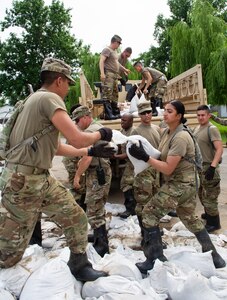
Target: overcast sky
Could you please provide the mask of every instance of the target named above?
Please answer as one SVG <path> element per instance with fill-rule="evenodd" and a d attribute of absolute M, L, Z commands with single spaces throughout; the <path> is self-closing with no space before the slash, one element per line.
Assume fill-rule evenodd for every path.
<path fill-rule="evenodd" d="M 117 34 L 122 37 L 122 50 L 126 47 L 130 46 L 133 50 L 132 58 L 136 57 L 141 53 L 149 50 L 151 45 L 157 45 L 153 38 L 154 27 L 158 14 L 162 14 L 166 17 L 170 16 L 169 8 L 167 4 L 167 0 L 116 0 L 112 1 L 102 0 L 63 0 L 65 8 L 72 8 L 71 12 L 72 18 L 72 26 L 71 33 L 74 34 L 77 39 L 82 39 L 85 44 L 91 46 L 92 53 L 101 52 L 104 47 L 110 44 L 110 40 L 113 35 Z M 11 8 L 12 0 L 0 0 L 0 20 L 3 20 L 6 8 Z M 0 33 L 3 39 L 7 36 L 8 32 Z M 51 4 L 52 0 L 44 0 L 47 5 Z"/>

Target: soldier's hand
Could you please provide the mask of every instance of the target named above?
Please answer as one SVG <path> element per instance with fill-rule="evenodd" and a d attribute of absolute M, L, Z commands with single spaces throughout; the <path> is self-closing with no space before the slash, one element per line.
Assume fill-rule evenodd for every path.
<path fill-rule="evenodd" d="M 208 180 L 208 181 L 213 179 L 214 177 L 215 171 L 215 167 L 211 166 L 206 170 L 205 175 L 205 179 Z"/>
<path fill-rule="evenodd" d="M 112 138 L 113 132 L 112 134 L 112 129 L 104 127 L 101 128 L 97 131 L 99 131 L 101 136 L 101 140 L 110 142 Z"/>
<path fill-rule="evenodd" d="M 134 144 L 129 148 L 129 153 L 134 157 L 139 160 L 144 160 L 142 161 L 147 162 L 149 160 L 149 156 L 144 149 L 142 144 L 140 140 L 139 143 L 141 145 L 137 146 L 138 145 Z"/>
<path fill-rule="evenodd" d="M 116 152 L 114 147 L 108 147 L 108 142 L 101 142 L 88 149 L 88 156 L 100 157 L 105 158 L 111 158 Z"/>

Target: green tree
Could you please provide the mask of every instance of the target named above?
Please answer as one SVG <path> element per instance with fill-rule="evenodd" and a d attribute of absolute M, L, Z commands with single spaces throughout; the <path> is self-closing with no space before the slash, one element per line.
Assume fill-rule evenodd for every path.
<path fill-rule="evenodd" d="M 16 27 L 20 29 L 21 33 L 18 37 L 15 33 L 11 33 L 8 39 L 4 41 L 0 41 L 0 69 L 2 70 L 0 74 L 0 84 L 1 100 L 9 99 L 10 104 L 15 104 L 17 100 L 24 98 L 28 92 L 27 83 L 33 84 L 34 90 L 40 87 L 39 78 L 40 67 L 44 58 L 48 56 L 56 57 L 64 60 L 72 66 L 75 73 L 79 65 L 79 60 L 81 49 L 83 49 L 82 41 L 75 38 L 69 31 L 71 27 L 71 17 L 70 13 L 71 9 L 65 9 L 63 3 L 57 0 L 53 0 L 51 6 L 46 6 L 43 0 L 15 0 L 12 9 L 6 11 L 6 15 L 4 19 L 0 24 L 1 31 L 11 27 Z"/>
<path fill-rule="evenodd" d="M 202 65 L 204 84 L 207 90 L 208 102 L 214 104 L 220 104 L 227 103 L 227 24 L 220 15 L 208 1 L 196 0 L 192 9 L 190 18 L 191 20 L 190 25 L 183 22 L 178 22 L 173 28 L 171 32 L 171 38 L 172 46 L 171 50 L 172 54 L 171 65 L 171 75 L 175 76 L 198 63 Z"/>

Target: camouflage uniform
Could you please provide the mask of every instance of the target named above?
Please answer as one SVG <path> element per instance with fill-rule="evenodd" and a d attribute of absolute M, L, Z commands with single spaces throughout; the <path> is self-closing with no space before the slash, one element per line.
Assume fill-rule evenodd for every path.
<path fill-rule="evenodd" d="M 104 68 L 105 73 L 105 77 L 106 77 L 102 85 L 102 98 L 105 99 L 112 101 L 118 101 L 118 86 L 119 70 L 118 55 L 116 51 L 108 47 L 107 47 L 105 48 L 104 48 L 101 54 L 102 55 L 106 57 Z"/>
<path fill-rule="evenodd" d="M 80 201 L 82 194 L 83 196 L 86 192 L 85 180 L 85 176 L 81 176 L 81 180 L 80 182 L 81 188 L 80 188 L 76 190 L 74 187 L 74 179 L 77 168 L 77 165 L 80 159 L 80 157 L 72 157 L 74 158 L 68 157 L 64 157 L 62 161 L 68 173 L 68 177 L 69 185 L 70 190 L 73 195 L 75 200 L 78 201 Z"/>
<path fill-rule="evenodd" d="M 208 123 L 207 126 L 199 126 L 195 128 L 194 133 L 200 147 L 203 159 L 203 170 L 200 174 L 200 186 L 198 195 L 201 202 L 204 207 L 206 213 L 212 216 L 215 216 L 219 214 L 218 207 L 218 197 L 220 193 L 220 170 L 219 166 L 216 167 L 214 177 L 212 180 L 205 180 L 205 174 L 207 170 L 210 166 L 215 154 L 215 150 L 211 141 L 222 141 L 221 136 L 218 128 L 214 126 L 210 123 Z M 210 137 L 209 138 L 208 129 L 210 133 Z"/>
<path fill-rule="evenodd" d="M 158 182 L 158 178 L 157 173 L 152 167 L 148 167 L 148 168 L 138 174 L 137 175 L 134 180 L 134 196 L 136 200 L 137 205 L 136 206 L 136 212 L 138 216 L 141 216 L 144 206 L 148 201 L 151 195 L 155 193 L 157 186 Z M 140 135 L 147 139 L 153 147 L 157 149 L 160 141 L 160 131 L 159 127 L 153 124 L 148 126 L 141 124 L 133 130 L 132 135 Z M 143 108 L 141 108 L 138 113 L 143 112 Z M 146 107 L 145 105 L 145 110 L 150 110 Z M 150 103 L 149 106 L 150 108 Z"/>
<path fill-rule="evenodd" d="M 66 237 L 67 242 L 70 249 L 73 253 L 84 253 L 87 245 L 87 218 L 85 213 L 76 203 L 71 193 L 59 182 L 54 178 L 50 176 L 48 170 L 51 166 L 51 163 L 59 143 L 59 132 L 55 127 L 52 132 L 43 136 L 37 143 L 37 151 L 34 151 L 29 144 L 24 145 L 11 153 L 1 177 L 2 196 L 2 200 L 0 204 L 0 268 L 11 267 L 20 260 L 28 244 L 40 213 L 43 212 L 61 227 Z M 33 94 L 25 104 L 23 110 L 19 115 L 10 136 L 10 145 L 12 147 L 22 140 L 33 135 L 41 130 L 48 125 L 52 125 L 50 120 L 55 110 L 60 109 L 66 111 L 65 105 L 61 98 L 55 93 L 50 93 L 46 90 L 42 88 Z M 45 114 L 36 114 L 40 110 L 45 112 Z"/>
<path fill-rule="evenodd" d="M 129 191 L 127 190 L 133 189 L 134 177 L 134 168 L 131 162 L 127 157 L 126 160 L 126 164 L 121 178 L 120 185 L 120 189 L 124 192 Z M 120 132 L 126 136 L 130 136 L 132 132 L 134 129 L 133 125 L 129 130 L 121 129 Z M 121 151 L 122 153 L 126 153 L 126 145 L 122 144 L 121 147 Z"/>
<path fill-rule="evenodd" d="M 166 162 L 167 156 L 175 156 L 173 155 L 181 156 L 182 158 L 173 173 L 169 176 L 162 174 L 163 183 L 155 195 L 151 196 L 148 203 L 145 206 L 143 210 L 143 223 L 146 228 L 148 228 L 159 225 L 159 220 L 171 210 L 176 209 L 178 216 L 182 222 L 192 233 L 196 233 L 204 229 L 203 223 L 201 221 L 195 214 L 196 204 L 196 191 L 195 168 L 193 164 L 185 160 L 184 156 L 188 156 L 195 157 L 195 150 L 193 141 L 191 137 L 187 132 L 182 130 L 175 135 L 175 132 L 179 130 L 179 126 L 183 127 L 181 123 L 173 133 L 169 134 L 167 129 L 164 130 L 161 140 L 159 148 L 161 152 L 161 160 Z"/>
<path fill-rule="evenodd" d="M 147 95 L 147 99 L 157 98 L 162 99 L 164 94 L 167 87 L 167 79 L 165 75 L 161 72 L 153 68 L 147 67 L 145 67 L 141 73 L 143 77 L 143 73 L 147 72 L 148 71 L 152 77 L 153 79 L 152 83 L 149 90 L 149 94 Z"/>

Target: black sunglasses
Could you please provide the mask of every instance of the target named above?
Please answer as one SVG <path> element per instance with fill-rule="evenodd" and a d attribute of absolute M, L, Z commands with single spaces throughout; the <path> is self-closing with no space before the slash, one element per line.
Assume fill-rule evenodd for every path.
<path fill-rule="evenodd" d="M 150 110 L 149 111 L 145 111 L 140 113 L 140 115 L 144 115 L 149 114 L 153 111 Z"/>

